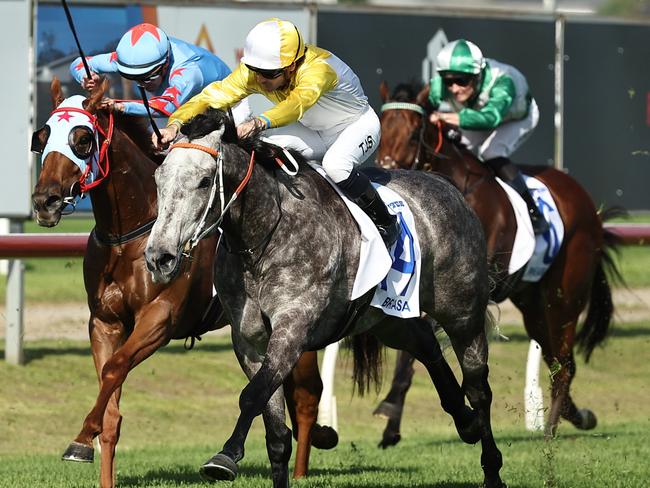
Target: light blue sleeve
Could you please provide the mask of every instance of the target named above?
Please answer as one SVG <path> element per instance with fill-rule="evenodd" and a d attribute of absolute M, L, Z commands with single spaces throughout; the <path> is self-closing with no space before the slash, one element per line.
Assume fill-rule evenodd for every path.
<path fill-rule="evenodd" d="M 117 56 L 115 52 L 110 53 L 100 54 L 93 56 L 87 56 L 86 60 L 91 71 L 98 74 L 113 73 L 118 72 L 117 61 Z M 81 57 L 77 57 L 70 65 L 70 71 L 74 79 L 79 83 L 81 83 L 82 79 L 87 75 Z"/>

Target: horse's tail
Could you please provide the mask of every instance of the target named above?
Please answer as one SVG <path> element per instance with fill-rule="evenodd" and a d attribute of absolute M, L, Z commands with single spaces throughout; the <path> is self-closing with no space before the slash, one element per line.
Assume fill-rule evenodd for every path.
<path fill-rule="evenodd" d="M 381 387 L 382 379 L 383 346 L 375 336 L 367 332 L 348 337 L 347 342 L 352 347 L 354 361 L 353 366 L 353 376 L 354 384 L 360 396 L 362 396 L 367 392 L 369 392 L 371 383 L 374 383 L 376 392 L 379 393 Z"/>
<path fill-rule="evenodd" d="M 592 283 L 591 294 L 586 319 L 576 338 L 578 350 L 582 352 L 587 363 L 596 346 L 602 343 L 608 334 L 614 308 L 608 276 L 617 282 L 625 286 L 625 281 L 616 264 L 614 256 L 618 252 L 621 241 L 617 235 L 602 227 L 604 243 Z M 625 211 L 619 208 L 612 208 L 601 212 L 601 223 L 618 216 L 624 215 Z"/>

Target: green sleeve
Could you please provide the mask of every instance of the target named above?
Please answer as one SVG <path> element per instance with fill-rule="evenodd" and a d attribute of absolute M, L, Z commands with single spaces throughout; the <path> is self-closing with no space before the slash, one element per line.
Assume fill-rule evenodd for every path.
<path fill-rule="evenodd" d="M 435 75 L 430 81 L 429 95 L 428 99 L 434 109 L 438 108 L 441 102 L 442 98 L 442 80 L 440 75 Z"/>
<path fill-rule="evenodd" d="M 512 104 L 515 97 L 515 87 L 512 79 L 508 76 L 501 76 L 495 82 L 490 91 L 489 99 L 485 106 L 479 110 L 475 110 L 470 108 L 465 108 L 459 112 L 460 127 L 463 129 L 474 130 L 491 130 L 498 127 L 508 112 Z"/>

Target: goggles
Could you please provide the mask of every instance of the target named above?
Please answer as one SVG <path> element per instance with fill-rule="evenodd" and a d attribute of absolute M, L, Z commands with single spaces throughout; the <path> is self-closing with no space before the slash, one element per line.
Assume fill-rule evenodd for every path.
<path fill-rule="evenodd" d="M 127 74 L 120 71 L 120 75 L 124 78 L 129 80 L 134 81 L 140 84 L 149 83 L 155 81 L 159 78 L 163 76 L 164 67 L 166 63 L 164 63 L 156 67 L 148 73 L 135 75 L 133 74 Z"/>
<path fill-rule="evenodd" d="M 469 85 L 473 82 L 475 78 L 473 75 L 466 74 L 464 75 L 447 75 L 442 77 L 442 80 L 445 86 L 450 87 L 456 85 L 461 87 L 465 87 Z"/>
<path fill-rule="evenodd" d="M 275 79 L 281 76 L 284 72 L 284 68 L 276 69 L 262 69 L 251 66 L 247 64 L 248 69 L 258 74 L 262 77 L 266 79 Z"/>

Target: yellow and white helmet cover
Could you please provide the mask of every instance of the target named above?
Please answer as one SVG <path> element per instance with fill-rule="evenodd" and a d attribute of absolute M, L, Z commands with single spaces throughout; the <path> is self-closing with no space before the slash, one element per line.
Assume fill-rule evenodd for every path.
<path fill-rule="evenodd" d="M 305 46 L 303 38 L 299 30 L 293 23 L 276 18 L 271 18 L 256 25 L 248 34 L 245 41 L 244 54 L 241 60 L 245 65 L 264 70 L 271 70 L 285 68 L 303 56 L 305 52 Z"/>

